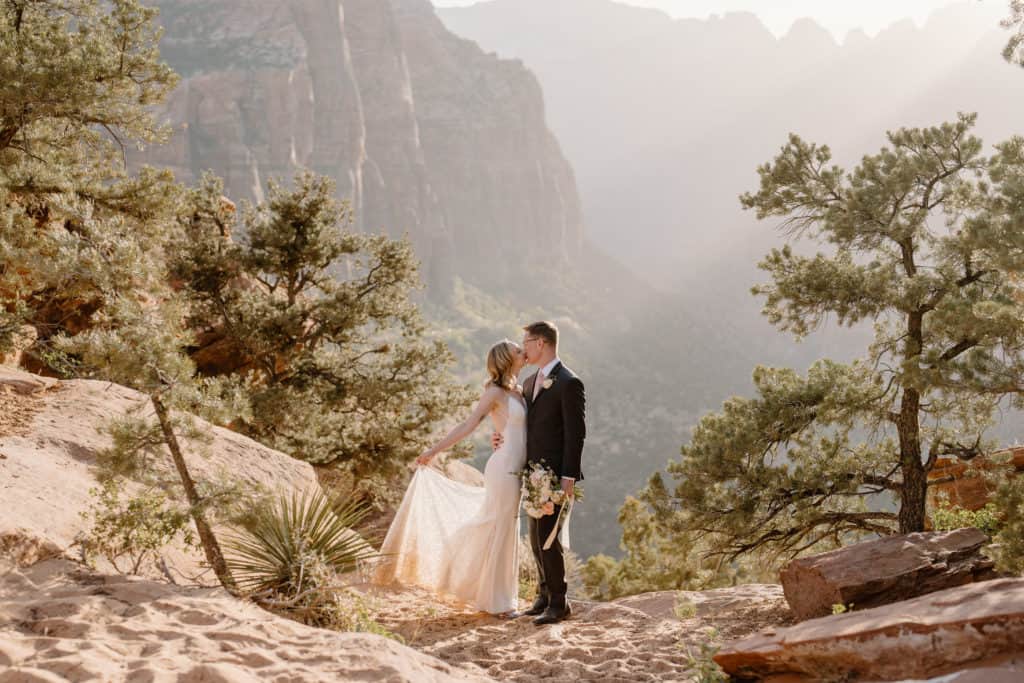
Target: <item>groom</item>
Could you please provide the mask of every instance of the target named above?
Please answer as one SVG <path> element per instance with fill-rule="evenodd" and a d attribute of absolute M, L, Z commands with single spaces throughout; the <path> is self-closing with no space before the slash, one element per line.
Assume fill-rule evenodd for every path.
<path fill-rule="evenodd" d="M 526 447 L 528 464 L 538 462 L 551 469 L 559 476 L 564 491 L 571 497 L 575 480 L 582 480 L 581 459 L 585 435 L 585 396 L 583 382 L 558 359 L 558 329 L 552 322 L 542 321 L 526 326 L 522 345 L 527 363 L 541 369 L 526 380 L 523 391 L 527 406 L 527 430 Z M 530 517 L 528 525 L 530 543 L 537 565 L 540 579 L 537 599 L 531 608 L 522 614 L 536 616 L 533 623 L 540 625 L 558 622 L 570 616 L 571 610 L 566 598 L 565 569 L 562 546 L 557 537 L 546 551 L 542 546 L 555 527 L 561 509 L 558 505 L 553 514 L 537 519 Z"/>

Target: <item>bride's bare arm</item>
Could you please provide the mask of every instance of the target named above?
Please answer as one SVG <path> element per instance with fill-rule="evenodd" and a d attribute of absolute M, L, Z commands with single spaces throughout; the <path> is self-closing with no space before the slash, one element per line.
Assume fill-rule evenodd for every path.
<path fill-rule="evenodd" d="M 499 387 L 491 385 L 486 388 L 471 415 L 465 420 L 451 430 L 445 437 L 421 454 L 416 460 L 416 464 L 423 465 L 428 464 L 433 457 L 456 444 L 471 434 L 485 417 L 489 414 L 498 400 L 504 396 L 504 391 Z"/>

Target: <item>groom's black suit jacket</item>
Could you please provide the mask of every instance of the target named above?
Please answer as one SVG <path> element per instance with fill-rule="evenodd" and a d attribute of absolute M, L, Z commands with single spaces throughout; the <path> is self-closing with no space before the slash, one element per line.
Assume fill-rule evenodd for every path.
<path fill-rule="evenodd" d="M 537 373 L 527 378 L 523 388 L 527 406 L 527 462 L 542 462 L 558 475 L 582 480 L 581 460 L 585 435 L 585 395 L 583 383 L 573 372 L 559 362 L 551 371 L 549 389 L 541 388 L 537 398 L 533 398 Z"/>

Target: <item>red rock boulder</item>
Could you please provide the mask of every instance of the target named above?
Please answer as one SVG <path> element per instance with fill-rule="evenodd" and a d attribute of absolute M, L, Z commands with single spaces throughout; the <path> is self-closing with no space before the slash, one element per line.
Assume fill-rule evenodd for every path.
<path fill-rule="evenodd" d="M 954 458 L 939 458 L 934 467 L 928 474 L 929 486 L 928 490 L 929 506 L 935 508 L 943 498 L 953 506 L 973 511 L 984 507 L 991 499 L 1000 482 L 1001 477 L 985 476 L 1002 472 L 1005 477 L 1020 476 L 1024 471 L 1024 448 L 1013 448 L 988 455 L 982 455 L 967 461 Z"/>
<path fill-rule="evenodd" d="M 872 609 L 809 620 L 791 627 L 765 631 L 723 647 L 713 659 L 730 675 L 739 678 L 763 679 L 773 676 L 796 676 L 797 680 L 890 681 L 921 679 L 959 672 L 972 664 L 1022 651 L 1024 641 L 1024 578 L 996 580 L 956 587 L 901 602 Z"/>
<path fill-rule="evenodd" d="M 980 553 L 990 539 L 978 529 L 966 528 L 947 532 L 927 532 L 883 538 L 850 546 L 822 554 L 796 559 L 783 568 L 780 576 L 786 598 L 796 617 L 800 620 L 830 615 L 834 605 L 842 605 L 850 609 L 864 609 L 891 603 L 959 585 L 995 578 L 992 560 Z"/>

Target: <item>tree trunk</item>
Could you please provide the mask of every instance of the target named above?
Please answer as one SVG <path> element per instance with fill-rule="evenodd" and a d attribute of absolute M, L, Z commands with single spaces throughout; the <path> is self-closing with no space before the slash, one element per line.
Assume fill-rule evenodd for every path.
<path fill-rule="evenodd" d="M 918 456 L 911 455 L 910 457 L 904 457 L 901 468 L 902 472 L 901 505 L 898 517 L 900 530 L 899 534 L 905 534 L 924 531 L 925 527 L 927 484 L 927 475 Z"/>
<path fill-rule="evenodd" d="M 222 586 L 233 594 L 237 594 L 237 587 L 227 566 L 218 542 L 205 518 L 201 505 L 202 500 L 197 491 L 186 464 L 178 441 L 172 427 L 168 410 L 159 397 L 150 396 L 169 450 L 187 496 L 193 520 L 208 563 L 214 570 Z"/>
<path fill-rule="evenodd" d="M 17 126 L 12 125 L 0 129 L 0 150 L 6 149 L 11 144 L 19 129 Z"/>
<path fill-rule="evenodd" d="M 900 490 L 901 504 L 898 516 L 900 535 L 924 531 L 925 525 L 927 478 L 921 456 L 920 427 L 919 423 L 920 409 L 920 393 L 918 389 L 909 386 L 903 391 L 898 428 L 902 485 Z M 923 313 L 916 312 L 909 315 L 908 324 L 908 336 L 905 348 L 905 358 L 917 360 L 921 353 L 923 332 L 922 328 Z"/>

